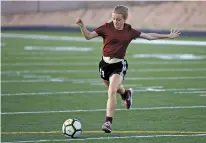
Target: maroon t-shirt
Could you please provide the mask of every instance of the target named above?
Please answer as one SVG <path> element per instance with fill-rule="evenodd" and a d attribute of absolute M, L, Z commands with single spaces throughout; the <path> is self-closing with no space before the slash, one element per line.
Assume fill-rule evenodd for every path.
<path fill-rule="evenodd" d="M 123 59 L 125 56 L 127 48 L 129 44 L 132 40 L 137 38 L 140 36 L 141 32 L 132 28 L 131 25 L 125 23 L 124 26 L 123 30 L 119 30 L 115 29 L 113 22 L 109 22 L 111 23 L 106 23 L 103 25 L 94 30 L 99 36 L 103 37 L 103 56 L 107 57 Z"/>

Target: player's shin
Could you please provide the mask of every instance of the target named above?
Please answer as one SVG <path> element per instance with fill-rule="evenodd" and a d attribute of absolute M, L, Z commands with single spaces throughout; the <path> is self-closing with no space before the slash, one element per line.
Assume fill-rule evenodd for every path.
<path fill-rule="evenodd" d="M 109 133 L 113 130 L 111 129 L 112 127 L 112 122 L 114 115 L 116 105 L 117 101 L 116 92 L 117 94 L 117 88 L 118 90 L 121 84 L 122 80 L 121 76 L 118 74 L 113 74 L 110 78 L 110 82 L 108 90 L 108 95 L 107 106 L 107 110 L 106 115 L 105 122 L 102 127 L 102 129 L 105 133 Z"/>
<path fill-rule="evenodd" d="M 116 91 L 118 90 L 110 87 L 108 91 L 108 95 L 107 106 L 106 116 L 105 121 L 102 127 L 102 130 L 106 133 L 111 133 L 112 129 L 112 122 L 114 114 L 117 101 L 115 100 L 117 100 L 116 97 Z"/>
<path fill-rule="evenodd" d="M 107 109 L 107 111 L 106 116 L 109 117 L 113 117 L 114 115 L 114 113 L 117 101 L 116 94 L 116 92 L 117 90 L 113 88 L 109 88 L 108 93 Z"/>

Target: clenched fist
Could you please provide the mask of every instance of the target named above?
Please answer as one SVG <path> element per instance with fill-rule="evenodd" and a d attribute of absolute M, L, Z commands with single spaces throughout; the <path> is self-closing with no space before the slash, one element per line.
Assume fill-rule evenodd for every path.
<path fill-rule="evenodd" d="M 76 20 L 76 24 L 80 26 L 80 27 L 84 26 L 84 24 L 82 20 L 80 19 L 82 18 L 77 17 Z"/>

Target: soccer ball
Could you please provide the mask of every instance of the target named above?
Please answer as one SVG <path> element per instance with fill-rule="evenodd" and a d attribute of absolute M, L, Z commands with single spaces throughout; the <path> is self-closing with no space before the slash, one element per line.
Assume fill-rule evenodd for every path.
<path fill-rule="evenodd" d="M 70 137 L 74 138 L 79 137 L 82 133 L 82 125 L 80 121 L 76 119 L 68 119 L 63 123 L 62 127 L 62 131 L 63 133 L 66 137 Z"/>

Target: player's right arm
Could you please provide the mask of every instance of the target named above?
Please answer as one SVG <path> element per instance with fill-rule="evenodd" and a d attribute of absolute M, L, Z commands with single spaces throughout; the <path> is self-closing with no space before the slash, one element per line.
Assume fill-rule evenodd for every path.
<path fill-rule="evenodd" d="M 89 40 L 99 36 L 95 31 L 89 32 L 91 31 L 88 31 L 86 27 L 85 27 L 83 22 L 79 17 L 76 19 L 76 23 L 80 28 L 82 35 L 86 38 L 84 39 Z"/>

